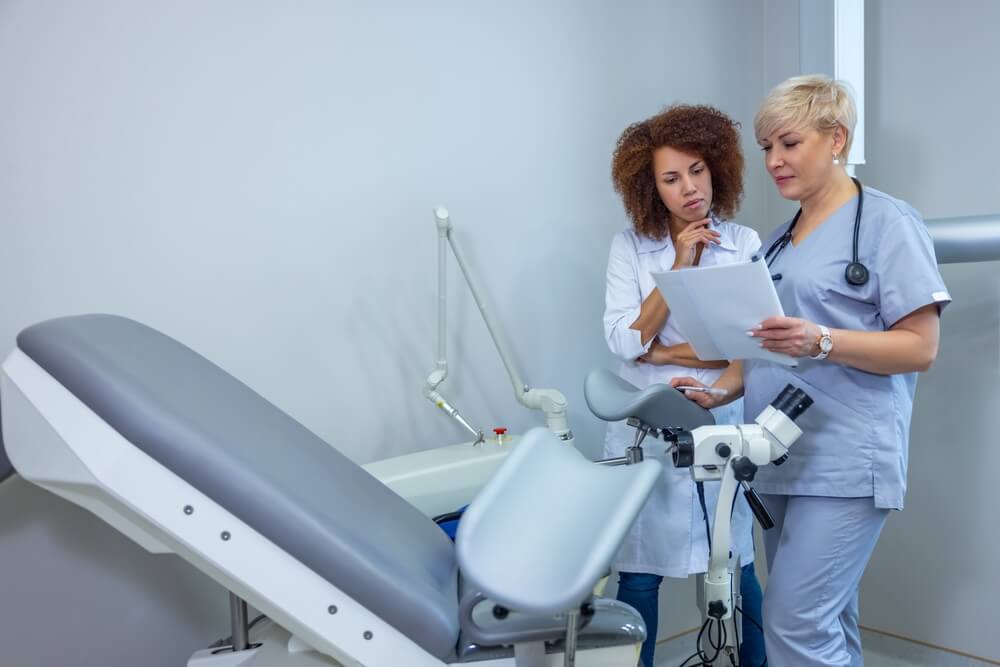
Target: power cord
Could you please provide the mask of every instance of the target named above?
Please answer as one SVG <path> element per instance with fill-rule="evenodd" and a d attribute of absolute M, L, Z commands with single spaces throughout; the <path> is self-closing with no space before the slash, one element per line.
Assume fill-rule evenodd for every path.
<path fill-rule="evenodd" d="M 700 506 L 702 511 L 705 525 L 707 542 L 709 553 L 711 553 L 712 544 L 710 523 L 709 522 L 703 482 L 696 482 L 696 488 Z"/>
<path fill-rule="evenodd" d="M 696 659 L 703 664 L 712 664 L 724 649 L 727 639 L 727 633 L 724 622 L 711 618 L 707 618 L 701 627 L 696 642 L 696 652 L 683 661 L 680 667 L 694 667 L 697 663 L 690 662 Z M 713 651 L 710 656 L 702 647 L 705 638 Z"/>

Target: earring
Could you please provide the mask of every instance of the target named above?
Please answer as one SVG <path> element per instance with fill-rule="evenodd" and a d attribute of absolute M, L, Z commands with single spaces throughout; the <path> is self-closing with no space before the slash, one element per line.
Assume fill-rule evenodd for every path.
<path fill-rule="evenodd" d="M 836 154 L 833 157 L 833 164 L 838 165 L 840 164 L 840 162 Z"/>

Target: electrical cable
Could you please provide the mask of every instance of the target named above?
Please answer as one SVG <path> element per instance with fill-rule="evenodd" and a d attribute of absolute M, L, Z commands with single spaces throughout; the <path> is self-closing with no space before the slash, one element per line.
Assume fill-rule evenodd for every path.
<path fill-rule="evenodd" d="M 703 482 L 696 482 L 696 487 L 700 505 L 702 511 L 706 529 L 706 535 L 709 552 L 711 553 L 712 544 L 711 537 L 711 530 L 709 522 L 704 490 L 704 486 Z"/>

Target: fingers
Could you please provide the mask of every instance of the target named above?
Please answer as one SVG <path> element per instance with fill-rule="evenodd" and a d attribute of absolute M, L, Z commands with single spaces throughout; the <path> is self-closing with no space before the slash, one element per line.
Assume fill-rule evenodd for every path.
<path fill-rule="evenodd" d="M 686 231 L 703 228 L 707 228 L 711 222 L 711 218 L 702 218 L 704 219 L 694 221 L 688 224 L 684 231 Z"/>
<path fill-rule="evenodd" d="M 701 407 L 708 409 L 715 406 L 713 404 L 714 399 L 711 395 L 701 392 L 687 391 L 686 394 L 689 398 Z"/>
<path fill-rule="evenodd" d="M 717 238 L 709 236 L 699 235 L 693 237 L 683 238 L 679 237 L 677 243 L 678 246 L 685 251 L 689 251 L 700 245 L 708 246 L 711 245 L 718 245 L 722 242 Z"/>
<path fill-rule="evenodd" d="M 767 319 L 760 323 L 759 328 L 766 329 L 782 329 L 791 327 L 801 322 L 798 318 L 794 318 L 785 316 L 775 316 Z"/>
<path fill-rule="evenodd" d="M 796 330 L 805 330 L 801 325 L 802 321 L 796 318 L 782 317 L 772 317 L 763 321 L 753 329 L 746 331 L 748 336 L 771 340 L 782 340 L 794 334 Z"/>
<path fill-rule="evenodd" d="M 784 317 L 772 317 L 762 322 L 757 328 L 747 331 L 747 335 L 760 339 L 760 347 L 767 350 L 795 357 L 810 356 L 817 336 L 812 330 L 813 326 L 809 321 L 800 318 Z"/>
<path fill-rule="evenodd" d="M 714 407 L 715 398 L 710 394 L 703 392 L 690 389 L 685 389 L 682 392 L 686 398 L 704 408 L 709 408 Z M 700 382 L 696 382 L 694 386 L 702 386 Z"/>
<path fill-rule="evenodd" d="M 721 238 L 721 234 L 717 231 L 703 228 L 693 229 L 689 228 L 678 235 L 678 241 L 691 241 L 701 239 L 716 241 Z"/>
<path fill-rule="evenodd" d="M 709 408 L 714 407 L 714 397 L 707 393 L 694 390 L 686 389 L 681 390 L 684 396 L 693 402 L 704 408 Z M 705 387 L 703 383 L 690 376 L 674 377 L 670 382 L 670 385 L 675 388 L 682 386 L 686 386 Z"/>

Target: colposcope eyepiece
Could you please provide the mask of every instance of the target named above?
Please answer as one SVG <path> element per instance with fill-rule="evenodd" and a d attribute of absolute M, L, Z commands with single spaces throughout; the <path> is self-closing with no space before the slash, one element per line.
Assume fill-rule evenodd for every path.
<path fill-rule="evenodd" d="M 797 388 L 788 383 L 771 404 L 775 409 L 781 411 L 793 421 L 813 404 L 813 399 L 801 389 Z"/>

